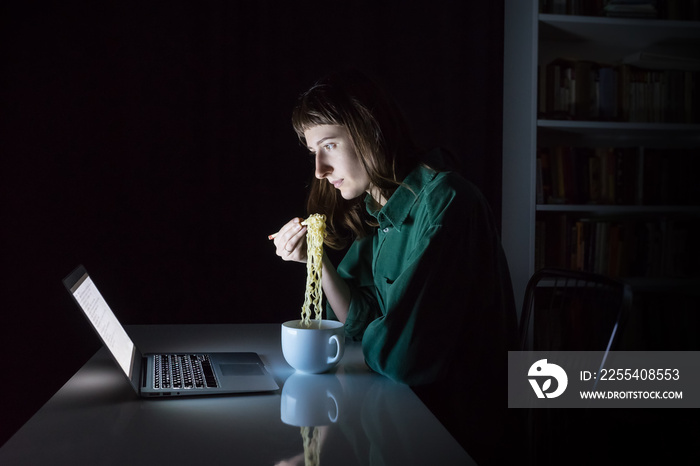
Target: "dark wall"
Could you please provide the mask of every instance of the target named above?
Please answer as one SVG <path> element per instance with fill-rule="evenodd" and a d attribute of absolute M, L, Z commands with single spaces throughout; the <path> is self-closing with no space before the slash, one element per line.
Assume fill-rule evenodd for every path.
<path fill-rule="evenodd" d="M 4 414 L 0 442 L 4 441 L 100 347 L 60 282 L 78 264 L 83 262 L 124 324 L 278 322 L 296 317 L 303 301 L 304 266 L 280 262 L 266 237 L 293 216 L 304 215 L 306 188 L 312 169 L 288 122 L 296 96 L 329 70 L 348 64 L 362 67 L 388 87 L 407 112 L 420 142 L 427 146 L 443 145 L 461 156 L 467 176 L 483 189 L 500 219 L 500 171 L 502 52 L 502 1 L 481 2 L 476 10 L 469 2 L 437 0 L 426 6 L 396 0 L 387 2 L 227 2 L 155 2 L 128 8 L 123 2 L 31 6 L 22 2 L 5 2 L 0 15 L 2 79 L 0 175 L 2 254 L 0 348 L 37 359 L 41 350 L 48 351 L 51 368 L 61 361 L 68 367 L 40 377 L 13 358 L 9 366 L 24 370 L 26 385 L 21 391 L 0 383 L 0 409 Z"/>

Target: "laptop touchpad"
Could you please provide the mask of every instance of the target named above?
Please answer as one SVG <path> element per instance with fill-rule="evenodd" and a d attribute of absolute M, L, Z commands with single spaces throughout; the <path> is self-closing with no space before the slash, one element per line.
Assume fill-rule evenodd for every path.
<path fill-rule="evenodd" d="M 261 368 L 259 364 L 251 363 L 230 363 L 226 364 L 220 364 L 221 372 L 223 376 L 244 376 L 265 375 Z"/>

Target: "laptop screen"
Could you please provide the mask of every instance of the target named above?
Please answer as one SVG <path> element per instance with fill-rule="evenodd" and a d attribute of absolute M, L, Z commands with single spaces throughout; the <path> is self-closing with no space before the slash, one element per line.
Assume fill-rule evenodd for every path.
<path fill-rule="evenodd" d="M 131 378 L 133 369 L 132 364 L 135 348 L 132 341 L 89 276 L 85 274 L 70 290 L 76 300 L 89 319 L 107 347 L 111 352 L 124 372 Z"/>

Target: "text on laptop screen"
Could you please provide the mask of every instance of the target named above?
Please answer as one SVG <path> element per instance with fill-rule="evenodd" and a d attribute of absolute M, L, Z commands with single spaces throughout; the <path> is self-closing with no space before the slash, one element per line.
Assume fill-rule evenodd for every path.
<path fill-rule="evenodd" d="M 105 344 L 112 353 L 119 364 L 126 374 L 131 378 L 132 362 L 132 358 L 135 346 L 102 296 L 93 283 L 90 277 L 87 277 L 73 293 L 75 298 L 86 314 L 102 338 Z"/>

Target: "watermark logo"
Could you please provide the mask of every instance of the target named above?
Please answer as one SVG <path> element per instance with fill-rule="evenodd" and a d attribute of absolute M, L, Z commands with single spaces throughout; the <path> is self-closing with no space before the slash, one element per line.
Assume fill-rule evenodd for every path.
<path fill-rule="evenodd" d="M 568 378 L 566 372 L 559 366 L 555 364 L 547 362 L 547 359 L 542 359 L 535 362 L 530 368 L 528 372 L 528 379 L 538 398 L 555 398 L 561 395 L 566 389 L 568 382 Z M 556 385 L 552 391 L 552 380 L 556 380 Z M 540 380 L 542 383 L 540 386 Z"/>

